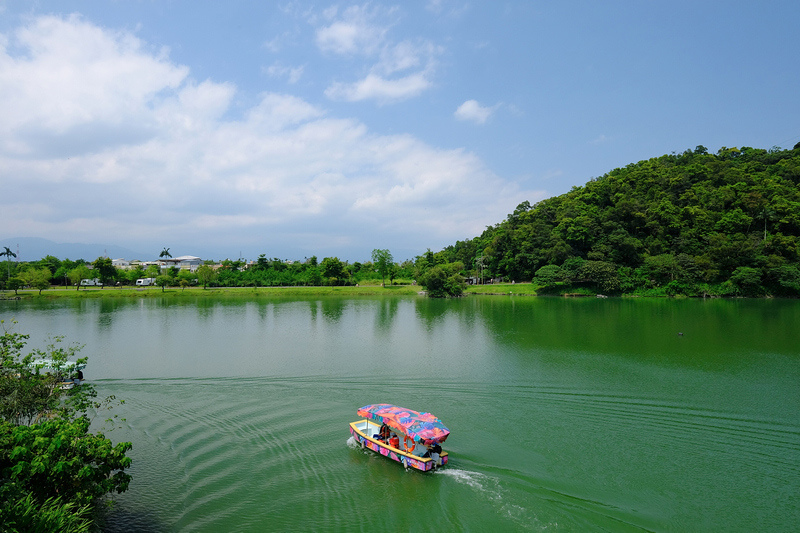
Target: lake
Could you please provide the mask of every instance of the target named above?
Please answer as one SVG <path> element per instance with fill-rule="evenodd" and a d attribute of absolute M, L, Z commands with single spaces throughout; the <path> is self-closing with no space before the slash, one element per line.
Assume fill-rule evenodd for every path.
<path fill-rule="evenodd" d="M 794 531 L 800 523 L 800 302 L 784 300 L 704 300 L 557 298 L 474 296 L 453 300 L 400 297 L 330 298 L 198 299 L 182 303 L 156 298 L 1 302 L 0 318 L 18 320 L 16 331 L 32 335 L 28 348 L 45 346 L 47 335 L 65 335 L 66 341 L 86 344 L 81 354 L 90 358 L 85 374 L 100 392 L 126 401 L 113 412 L 126 420 L 113 425 L 94 422 L 114 441 L 133 441 L 130 491 L 118 496 L 106 532 L 233 531 Z M 372 403 L 392 403 L 438 415 L 452 432 L 444 447 L 450 454 L 450 464 L 433 474 L 405 471 L 399 464 L 356 448 L 347 431 L 358 407 Z"/>

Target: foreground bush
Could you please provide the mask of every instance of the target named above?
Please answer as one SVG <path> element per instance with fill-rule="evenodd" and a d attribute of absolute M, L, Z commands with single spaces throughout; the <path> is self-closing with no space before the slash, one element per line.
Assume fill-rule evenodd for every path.
<path fill-rule="evenodd" d="M 125 471 L 132 462 L 125 454 L 133 447 L 129 442 L 114 444 L 101 433 L 91 433 L 89 413 L 108 406 L 114 397 L 96 402 L 97 393 L 91 385 L 83 384 L 68 390 L 59 388 L 60 376 L 42 372 L 30 363 L 35 358 L 46 358 L 56 362 L 66 362 L 80 347 L 60 348 L 53 344 L 44 351 L 36 350 L 26 356 L 21 355 L 28 336 L 4 330 L 0 338 L 0 531 L 88 531 L 92 526 L 95 513 L 107 494 L 127 491 L 131 478 Z"/>

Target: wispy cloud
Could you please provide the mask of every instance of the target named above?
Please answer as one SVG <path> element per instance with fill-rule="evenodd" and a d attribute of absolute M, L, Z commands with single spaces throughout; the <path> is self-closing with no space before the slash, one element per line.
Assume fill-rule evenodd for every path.
<path fill-rule="evenodd" d="M 286 78 L 289 84 L 293 84 L 298 82 L 301 78 L 304 72 L 305 68 L 304 66 L 289 67 L 284 65 L 277 61 L 265 69 L 266 73 L 271 77 L 276 78 Z"/>
<path fill-rule="evenodd" d="M 371 55 L 376 54 L 384 43 L 388 27 L 379 24 L 376 20 L 379 16 L 377 10 L 370 10 L 368 6 L 351 6 L 339 14 L 337 9 L 331 9 L 326 12 L 326 17 L 330 22 L 316 30 L 316 42 L 321 51 L 339 54 L 348 54 Z"/>
<path fill-rule="evenodd" d="M 375 74 L 370 74 L 365 78 L 353 83 L 342 83 L 336 82 L 330 85 L 325 91 L 325 95 L 334 100 L 357 101 L 371 99 L 384 103 L 398 101 L 416 96 L 428 88 L 430 84 L 423 73 L 416 73 L 400 78 L 388 79 Z"/>
<path fill-rule="evenodd" d="M 431 87 L 436 65 L 435 59 L 441 52 L 441 48 L 424 39 L 395 41 L 390 38 L 391 23 L 383 22 L 395 15 L 396 9 L 384 10 L 367 6 L 353 6 L 340 13 L 336 8 L 326 12 L 326 24 L 316 30 L 316 43 L 321 52 L 350 57 L 363 57 L 369 62 L 364 66 L 368 73 L 355 81 L 333 81 L 324 92 L 331 99 L 349 101 L 375 100 L 385 104 L 414 97 Z"/>

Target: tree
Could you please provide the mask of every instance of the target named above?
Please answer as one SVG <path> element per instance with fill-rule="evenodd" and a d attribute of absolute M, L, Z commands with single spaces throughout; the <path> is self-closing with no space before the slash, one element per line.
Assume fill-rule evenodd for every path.
<path fill-rule="evenodd" d="M 252 268 L 255 270 L 266 270 L 269 266 L 269 262 L 265 254 L 260 254 L 257 259 L 256 264 Z"/>
<path fill-rule="evenodd" d="M 580 274 L 583 280 L 593 284 L 599 289 L 604 292 L 616 292 L 620 286 L 620 282 L 617 272 L 617 267 L 611 263 L 603 261 L 585 261 L 581 267 Z"/>
<path fill-rule="evenodd" d="M 84 405 L 86 399 L 96 393 L 91 385 L 67 391 L 58 387 L 62 377 L 56 373 L 46 372 L 40 367 L 32 366 L 35 360 L 48 359 L 57 365 L 65 363 L 75 356 L 83 346 L 73 345 L 64 347 L 60 345 L 64 338 L 55 337 L 45 350 L 35 350 L 23 357 L 22 350 L 30 337 L 7 329 L 4 321 L 0 320 L 3 325 L 3 333 L 0 337 L 0 396 L 3 400 L 0 404 L 0 418 L 16 425 L 28 425 L 56 415 L 72 417 L 80 407 L 76 404 Z M 69 403 L 61 403 L 64 398 L 70 399 Z M 77 363 L 86 363 L 85 359 L 78 359 Z"/>
<path fill-rule="evenodd" d="M 131 284 L 135 284 L 138 279 L 146 277 L 144 269 L 139 265 L 134 268 L 130 269 L 126 271 L 124 276 L 127 282 Z"/>
<path fill-rule="evenodd" d="M 196 274 L 186 269 L 182 269 L 178 274 L 176 278 L 177 278 L 178 283 L 181 287 L 185 287 L 190 285 L 195 282 L 197 278 Z"/>
<path fill-rule="evenodd" d="M 394 265 L 394 261 L 392 255 L 388 249 L 374 249 L 372 252 L 372 261 L 375 268 L 380 274 L 382 278 L 382 284 L 385 288 L 385 278 L 387 274 L 391 274 L 391 270 Z"/>
<path fill-rule="evenodd" d="M 116 268 L 114 267 L 111 259 L 107 257 L 98 257 L 92 264 L 92 265 L 99 275 L 101 283 L 104 285 L 108 284 L 113 281 L 116 275 Z"/>
<path fill-rule="evenodd" d="M 130 475 L 123 472 L 132 462 L 125 454 L 132 447 L 131 443 L 120 443 L 115 446 L 101 433 L 89 434 L 89 419 L 79 418 L 74 420 L 62 419 L 49 420 L 33 426 L 15 426 L 7 422 L 0 425 L 0 467 L 4 477 L 38 501 L 44 501 L 49 497 L 57 495 L 80 506 L 91 505 L 107 493 L 126 491 L 130 482 Z"/>
<path fill-rule="evenodd" d="M 156 285 L 160 286 L 162 288 L 162 292 L 165 292 L 165 287 L 169 285 L 170 284 L 170 280 L 169 276 L 163 275 L 161 275 L 156 277 Z"/>
<path fill-rule="evenodd" d="M 203 287 L 204 290 L 210 282 L 214 280 L 216 274 L 212 267 L 208 265 L 204 264 L 204 265 L 199 266 L 196 272 L 198 281 Z"/>
<path fill-rule="evenodd" d="M 172 258 L 171 254 L 170 254 L 169 250 L 170 249 L 165 247 L 162 251 L 159 256 L 161 258 Z"/>
<path fill-rule="evenodd" d="M 69 283 L 69 279 L 68 274 L 71 268 L 63 263 L 53 274 L 53 279 L 56 280 L 59 284 L 63 282 L 65 288 Z"/>
<path fill-rule="evenodd" d="M 320 265 L 322 276 L 327 279 L 332 286 L 338 284 L 343 277 L 345 272 L 344 265 L 337 257 L 325 257 Z"/>
<path fill-rule="evenodd" d="M 26 285 L 39 290 L 39 294 L 41 295 L 41 291 L 50 287 L 51 271 L 47 268 L 31 268 L 21 273 L 20 276 L 22 278 Z"/>
<path fill-rule="evenodd" d="M 764 290 L 761 283 L 761 270 L 750 267 L 737 267 L 731 276 L 730 281 L 736 289 L 736 293 L 745 296 L 757 296 L 763 294 Z"/>
<path fill-rule="evenodd" d="M 0 252 L 0 256 L 6 256 L 7 258 L 7 265 L 8 273 L 7 277 L 10 278 L 10 261 L 11 257 L 17 258 L 16 257 L 18 256 L 7 247 L 4 247 L 4 251 Z"/>
<path fill-rule="evenodd" d="M 429 297 L 440 298 L 460 296 L 463 292 L 465 285 L 463 278 L 458 272 L 448 272 L 448 270 L 453 270 L 458 267 L 445 265 L 437 265 L 429 269 L 420 278 L 420 283 L 426 290 Z"/>
<path fill-rule="evenodd" d="M 14 290 L 15 294 L 18 294 L 18 290 L 24 286 L 23 280 L 18 277 L 12 277 L 7 280 L 6 287 L 10 290 Z"/>
<path fill-rule="evenodd" d="M 82 279 L 86 279 L 92 274 L 86 265 L 81 264 L 68 272 L 68 276 L 71 282 L 76 286 L 76 290 L 79 290 L 80 286 L 80 282 Z"/>
<path fill-rule="evenodd" d="M 95 390 L 91 385 L 85 384 L 66 390 L 59 387 L 60 376 L 41 371 L 31 364 L 36 359 L 47 358 L 58 364 L 68 361 L 82 347 L 74 345 L 66 348 L 58 346 L 59 338 L 44 350 L 35 350 L 24 357 L 22 353 L 29 336 L 7 330 L 3 320 L 3 332 L 0 338 L 0 439 L 0 520 L 3 531 L 86 531 L 85 523 L 91 522 L 91 513 L 106 493 L 127 491 L 131 477 L 123 471 L 130 466 L 131 460 L 125 454 L 133 446 L 128 442 L 114 445 L 100 433 L 90 434 L 90 413 L 110 404 L 113 396 L 97 403 Z M 65 523 L 75 525 L 76 529 L 65 527 Z"/>
<path fill-rule="evenodd" d="M 535 276 L 535 281 L 545 286 L 554 284 L 563 280 L 563 276 L 560 267 L 556 265 L 545 265 L 536 271 Z"/>

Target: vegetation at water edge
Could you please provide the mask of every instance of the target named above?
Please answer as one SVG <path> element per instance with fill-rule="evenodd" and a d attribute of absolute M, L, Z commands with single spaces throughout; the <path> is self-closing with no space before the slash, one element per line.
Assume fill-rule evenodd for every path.
<path fill-rule="evenodd" d="M 126 491 L 132 478 L 125 471 L 132 462 L 125 454 L 133 446 L 128 442 L 114 444 L 101 433 L 90 431 L 92 416 L 112 405 L 115 398 L 98 399 L 96 389 L 85 383 L 66 390 L 62 385 L 63 375 L 47 371 L 35 362 L 47 358 L 55 368 L 74 358 L 80 346 L 61 347 L 59 337 L 45 350 L 35 350 L 23 356 L 28 336 L 6 329 L 5 321 L 0 321 L 4 330 L 0 338 L 0 523 L 3 531 L 53 531 L 80 532 L 93 530 L 106 495 Z M 85 358 L 75 362 L 85 363 Z"/>

